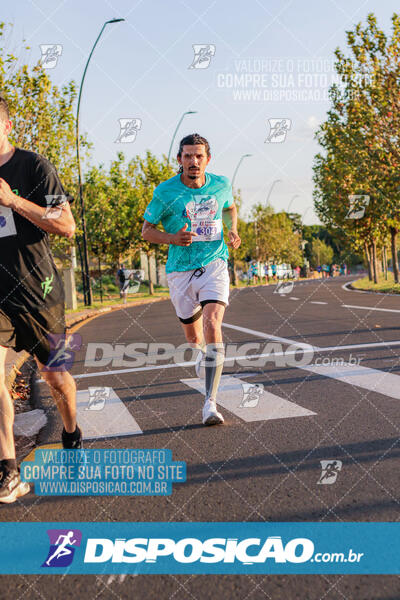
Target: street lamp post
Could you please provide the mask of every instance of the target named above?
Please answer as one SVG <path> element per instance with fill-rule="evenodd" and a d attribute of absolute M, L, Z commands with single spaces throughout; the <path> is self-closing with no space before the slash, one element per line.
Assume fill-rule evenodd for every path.
<path fill-rule="evenodd" d="M 237 287 L 238 281 L 236 270 L 235 253 L 233 250 L 232 255 L 232 265 L 233 285 Z M 236 175 L 241 164 L 244 159 L 244 158 L 253 156 L 251 155 L 253 154 L 246 154 L 242 155 L 236 167 L 231 182 L 232 192 L 233 194 L 233 187 Z"/>
<path fill-rule="evenodd" d="M 105 22 L 92 48 L 85 66 L 80 86 L 78 98 L 76 122 L 76 148 L 78 171 L 78 175 L 79 193 L 81 212 L 82 238 L 83 251 L 81 254 L 81 259 L 82 277 L 84 297 L 84 304 L 87 306 L 92 304 L 92 293 L 89 274 L 89 263 L 87 243 L 86 223 L 85 218 L 85 209 L 83 195 L 83 187 L 81 173 L 79 144 L 79 118 L 80 104 L 83 85 L 89 63 L 95 48 L 105 28 L 108 24 L 123 21 L 126 19 L 121 18 L 117 19 L 112 19 Z"/>
<path fill-rule="evenodd" d="M 266 203 L 267 207 L 269 204 L 269 200 L 273 189 L 276 184 L 282 181 L 283 180 L 277 179 L 272 182 L 272 183 L 267 196 Z"/>
<path fill-rule="evenodd" d="M 233 188 L 234 182 L 239 168 L 244 158 L 253 156 L 251 155 L 253 154 L 246 154 L 242 155 L 237 165 L 232 178 L 232 190 Z"/>
<path fill-rule="evenodd" d="M 182 114 L 182 115 L 177 125 L 172 138 L 168 154 L 168 165 L 170 162 L 170 158 L 176 134 L 186 114 L 195 114 L 199 111 L 187 111 Z"/>
<path fill-rule="evenodd" d="M 290 202 L 286 211 L 288 214 L 290 209 L 290 208 L 295 198 L 299 197 L 299 195 L 297 194 L 293 196 Z"/>

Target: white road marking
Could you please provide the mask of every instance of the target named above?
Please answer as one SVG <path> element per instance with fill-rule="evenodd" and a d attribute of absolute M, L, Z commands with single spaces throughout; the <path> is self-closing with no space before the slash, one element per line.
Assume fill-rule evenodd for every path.
<path fill-rule="evenodd" d="M 297 347 L 302 348 L 309 350 L 310 348 L 317 349 L 317 347 L 309 344 L 299 342 L 286 338 L 281 337 L 251 329 L 246 328 L 226 323 L 222 323 L 222 326 L 228 328 L 232 329 L 253 335 L 257 337 L 260 337 L 264 339 L 269 339 L 275 341 L 286 343 L 291 345 L 295 344 Z"/>
<path fill-rule="evenodd" d="M 105 388 L 109 390 L 109 395 L 105 399 L 104 405 L 101 409 L 96 409 L 96 404 L 91 403 L 91 409 L 88 409 L 89 405 L 89 390 L 81 390 L 77 392 L 77 420 L 83 432 L 83 436 L 84 440 L 89 440 L 103 438 L 142 434 L 143 432 L 134 418 L 119 397 L 112 388 Z M 97 402 L 97 407 L 101 406 L 101 403 Z"/>
<path fill-rule="evenodd" d="M 242 384 L 248 385 L 248 382 L 241 381 L 238 377 L 234 377 L 230 375 L 222 375 L 217 397 L 217 403 L 246 422 L 280 419 L 314 415 L 317 414 L 292 402 L 284 399 L 272 393 L 265 390 L 260 395 L 257 405 L 253 407 L 247 406 L 240 407 L 243 401 L 243 388 Z M 204 395 L 204 381 L 197 378 L 191 379 L 181 379 L 181 382 L 196 390 Z"/>
<path fill-rule="evenodd" d="M 327 302 L 319 301 L 310 301 L 311 304 L 324 305 L 328 304 Z"/>
<path fill-rule="evenodd" d="M 299 299 L 300 298 L 290 296 L 289 299 L 292 300 L 298 301 Z"/>
<path fill-rule="evenodd" d="M 342 307 L 358 309 L 374 311 L 389 312 L 400 313 L 400 309 L 391 309 L 379 308 L 362 306 L 352 305 L 342 305 Z"/>
<path fill-rule="evenodd" d="M 389 341 L 385 342 L 377 342 L 369 343 L 355 344 L 339 346 L 335 346 L 320 348 L 319 347 L 318 352 L 323 352 L 330 351 L 354 349 L 373 348 L 396 346 L 400 345 L 400 341 Z"/>
<path fill-rule="evenodd" d="M 311 372 L 338 380 L 351 385 L 382 394 L 395 399 L 400 399 L 400 376 L 395 374 L 376 369 L 345 363 L 345 365 L 307 365 L 300 367 Z"/>

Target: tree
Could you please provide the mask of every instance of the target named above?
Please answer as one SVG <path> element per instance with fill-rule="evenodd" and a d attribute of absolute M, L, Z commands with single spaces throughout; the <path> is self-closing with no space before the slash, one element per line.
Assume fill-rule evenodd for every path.
<path fill-rule="evenodd" d="M 311 250 L 311 254 L 310 265 L 314 268 L 323 264 L 331 265 L 333 258 L 333 249 L 318 238 L 313 240 Z"/>
<path fill-rule="evenodd" d="M 148 150 L 144 159 L 137 155 L 131 162 L 132 167 L 135 171 L 135 209 L 131 216 L 134 223 L 134 241 L 135 245 L 146 253 L 148 261 L 149 283 L 150 294 L 153 294 L 153 282 L 151 278 L 150 262 L 150 258 L 156 250 L 158 258 L 166 258 L 168 249 L 167 246 L 151 244 L 143 239 L 141 233 L 144 220 L 143 216 L 146 207 L 151 200 L 153 196 L 154 189 L 162 182 L 176 175 L 174 168 L 168 161 L 165 155 L 160 160 Z"/>
<path fill-rule="evenodd" d="M 294 265 L 302 264 L 301 240 L 301 236 L 298 232 L 294 230 L 295 226 L 292 220 L 287 213 L 283 212 L 275 213 L 271 206 L 264 206 L 260 203 L 253 206 L 250 215 L 250 222 L 253 229 L 253 235 L 249 242 L 249 246 L 250 254 L 258 260 L 267 261 L 272 259 L 278 262 L 290 263 Z"/>
<path fill-rule="evenodd" d="M 89 247 L 91 253 L 102 257 L 116 266 L 122 256 L 131 252 L 139 256 L 140 250 L 145 251 L 149 260 L 155 246 L 143 240 L 141 233 L 143 222 L 143 215 L 147 204 L 151 201 L 154 190 L 157 185 L 175 174 L 172 166 L 168 165 L 166 157 L 159 161 L 149 150 L 144 157 L 136 156 L 127 163 L 123 153 L 119 152 L 116 159 L 112 161 L 108 171 L 101 165 L 90 169 L 85 179 L 85 191 L 87 210 L 87 223 Z M 166 257 L 167 248 L 160 246 L 157 250 L 158 258 Z M 153 283 L 150 276 L 150 293 L 153 293 Z"/>
<path fill-rule="evenodd" d="M 62 182 L 67 191 L 73 195 L 77 189 L 77 167 L 75 151 L 75 120 L 73 106 L 77 92 L 75 81 L 71 81 L 59 87 L 52 83 L 47 71 L 39 64 L 31 67 L 26 64 L 21 64 L 18 58 L 5 50 L 5 24 L 0 22 L 0 90 L 9 103 L 11 120 L 13 121 L 13 129 L 10 135 L 10 142 L 16 146 L 42 154 L 54 164 L 58 171 Z M 72 242 L 60 236 L 51 236 L 51 245 L 55 255 L 65 259 Z M 82 150 L 87 152 L 90 145 L 82 134 L 80 138 Z M 78 207 L 73 205 L 73 211 L 76 217 L 80 215 Z M 77 219 L 77 233 L 79 233 L 79 218 Z"/>
<path fill-rule="evenodd" d="M 392 18 L 392 35 L 390 39 L 378 28 L 375 16 L 369 13 L 365 27 L 360 23 L 347 33 L 347 41 L 351 56 L 345 56 L 339 48 L 335 52 L 337 60 L 335 67 L 341 79 L 341 84 L 332 86 L 330 91 L 331 107 L 326 121 L 317 131 L 317 138 L 324 152 L 316 155 L 314 164 L 315 200 L 316 211 L 323 223 L 330 227 L 338 227 L 345 234 L 352 249 L 357 252 L 364 249 L 372 277 L 377 281 L 379 251 L 388 244 L 390 228 L 395 239 L 397 232 L 400 194 L 398 168 L 400 164 L 400 153 L 398 149 L 398 134 L 400 122 L 399 108 L 400 76 L 400 19 L 395 13 Z M 351 212 L 349 199 L 353 195 L 353 206 Z"/>

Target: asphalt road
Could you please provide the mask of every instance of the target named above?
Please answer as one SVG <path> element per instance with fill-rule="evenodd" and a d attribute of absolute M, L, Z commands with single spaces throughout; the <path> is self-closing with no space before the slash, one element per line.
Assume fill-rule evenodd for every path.
<path fill-rule="evenodd" d="M 390 344 L 400 340 L 400 300 L 395 296 L 351 292 L 341 287 L 349 278 L 298 283 L 288 294 L 276 293 L 275 286 L 244 288 L 232 291 L 231 303 L 225 314 L 224 341 L 237 345 L 238 355 L 243 352 L 243 343 L 260 345 L 248 347 L 249 354 L 270 353 L 265 345 L 272 342 L 277 364 L 259 357 L 245 364 L 226 363 L 223 375 L 235 377 L 238 382 L 232 393 L 232 410 L 222 407 L 226 425 L 206 428 L 201 423 L 202 395 L 182 380 L 196 380 L 193 366 L 165 368 L 165 359 L 145 370 L 111 363 L 96 368 L 85 365 L 88 343 L 128 345 L 134 342 L 183 344 L 183 334 L 169 301 L 119 310 L 94 319 L 78 328 L 84 342 L 71 369 L 80 391 L 92 386 L 112 388 L 142 431 L 140 435 L 106 438 L 86 442 L 86 447 L 107 448 L 171 448 L 174 459 L 187 462 L 187 482 L 174 485 L 171 497 L 38 497 L 32 493 L 13 505 L 2 507 L 1 518 L 6 521 L 397 521 L 399 517 L 399 414 L 400 386 L 396 387 L 400 368 L 399 359 L 400 345 Z M 400 598 L 400 578 L 393 576 L 182 576 L 69 576 L 62 578 L 49 576 L 1 577 L 8 582 L 5 598 L 85 598 L 226 599 L 391 599 Z M 339 461 L 343 464 L 334 484 L 320 485 L 321 460 Z M 61 424 L 51 417 L 41 443 L 60 441 Z M 245 384 L 259 384 L 263 388 L 258 405 L 250 406 Z M 295 365 L 303 353 L 289 354 L 294 344 L 314 348 L 307 364 Z M 45 384 L 40 384 L 41 399 L 54 417 Z M 266 397 L 278 407 L 273 415 L 261 407 Z M 351 367 L 338 368 L 333 360 L 350 362 Z M 258 420 L 247 420 L 251 410 Z M 28 596 L 21 594 L 30 585 Z"/>

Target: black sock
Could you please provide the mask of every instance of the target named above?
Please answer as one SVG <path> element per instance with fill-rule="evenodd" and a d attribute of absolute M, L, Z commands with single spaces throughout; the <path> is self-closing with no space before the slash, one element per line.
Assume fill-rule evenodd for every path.
<path fill-rule="evenodd" d="M 62 435 L 62 439 L 68 442 L 72 442 L 77 440 L 81 437 L 81 432 L 78 426 L 76 424 L 76 428 L 74 432 L 70 433 L 66 431 L 64 427 L 63 428 Z"/>
<path fill-rule="evenodd" d="M 9 471 L 13 470 L 17 470 L 17 464 L 16 459 L 4 459 L 0 461 L 1 466 L 1 470 L 9 472 Z"/>

